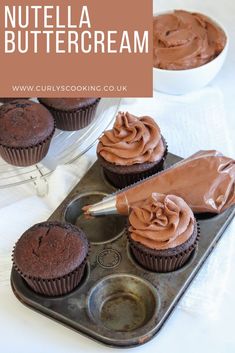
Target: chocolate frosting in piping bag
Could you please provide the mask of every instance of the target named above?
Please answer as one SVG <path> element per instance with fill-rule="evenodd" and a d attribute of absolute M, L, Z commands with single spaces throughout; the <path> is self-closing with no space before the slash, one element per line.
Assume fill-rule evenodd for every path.
<path fill-rule="evenodd" d="M 149 163 L 157 161 L 162 158 L 165 149 L 161 135 L 160 129 L 153 119 L 147 116 L 139 118 L 129 113 L 123 113 L 119 112 L 112 130 L 105 131 L 98 144 L 97 151 L 105 160 L 116 165 L 125 166 L 149 162 Z"/>
<path fill-rule="evenodd" d="M 190 238 L 193 233 L 195 223 L 194 216 L 192 211 L 183 199 L 174 195 L 165 195 L 153 193 L 146 201 L 139 206 L 134 206 L 129 217 L 130 226 L 129 229 L 132 239 L 151 249 L 162 250 L 172 248 L 180 245 L 186 242 Z"/>
<path fill-rule="evenodd" d="M 171 194 L 179 196 L 185 200 L 185 201 L 195 213 L 203 213 L 207 212 L 214 213 L 220 213 L 230 206 L 235 205 L 235 160 L 224 156 L 218 151 L 210 150 L 212 151 L 200 151 L 188 158 L 180 162 L 166 170 L 121 191 L 116 194 L 116 206 L 119 214 L 128 215 L 130 208 L 151 196 L 152 193 Z"/>

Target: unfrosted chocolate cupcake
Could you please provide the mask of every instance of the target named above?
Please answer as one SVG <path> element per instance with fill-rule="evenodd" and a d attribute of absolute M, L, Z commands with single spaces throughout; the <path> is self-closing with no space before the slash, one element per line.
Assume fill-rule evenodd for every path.
<path fill-rule="evenodd" d="M 49 109 L 55 119 L 57 128 L 63 130 L 68 131 L 72 131 L 79 130 L 85 127 L 91 123 L 95 116 L 95 114 L 100 98 L 39 98 L 39 102 L 43 104 L 47 109 Z"/>
<path fill-rule="evenodd" d="M 100 164 L 103 168 L 105 176 L 110 183 L 117 188 L 123 188 L 162 170 L 164 166 L 164 162 L 167 154 L 167 146 L 165 140 L 162 136 L 159 127 L 151 117 L 145 116 L 139 118 L 129 113 L 125 113 L 119 112 L 112 130 L 105 131 L 103 135 L 100 139 L 97 148 L 97 154 Z"/>
<path fill-rule="evenodd" d="M 26 231 L 21 237 L 16 244 L 13 253 L 13 265 L 15 269 L 24 279 L 33 290 L 38 293 L 49 296 L 63 295 L 73 290 L 80 282 L 83 276 L 85 266 L 89 247 L 88 241 L 82 230 L 68 223 L 52 222 L 44 222 L 35 225 Z"/>
<path fill-rule="evenodd" d="M 6 103 L 11 102 L 16 100 L 20 100 L 19 101 L 23 99 L 23 100 L 28 99 L 30 98 L 0 98 L 0 103 Z"/>
<path fill-rule="evenodd" d="M 55 125 L 54 120 L 50 112 L 43 106 L 28 100 L 17 100 L 0 106 L 0 156 L 7 162 L 16 166 L 27 166 L 35 164 L 42 160 L 47 155 L 51 140 L 55 130 Z"/>
<path fill-rule="evenodd" d="M 192 211 L 183 199 L 174 195 L 166 195 L 154 193 L 147 200 L 140 205 L 133 208 L 130 214 L 129 219 L 130 226 L 128 235 L 131 251 L 134 257 L 140 265 L 149 270 L 156 272 L 170 272 L 178 269 L 185 264 L 196 247 L 199 239 L 199 232 L 197 224 Z"/>

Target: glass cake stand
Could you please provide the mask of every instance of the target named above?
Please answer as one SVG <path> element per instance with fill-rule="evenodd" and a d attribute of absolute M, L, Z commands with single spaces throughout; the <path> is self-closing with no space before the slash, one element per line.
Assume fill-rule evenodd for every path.
<path fill-rule="evenodd" d="M 39 194 L 44 194 L 47 183 L 47 177 L 55 170 L 57 166 L 71 163 L 78 159 L 90 149 L 95 143 L 104 130 L 108 128 L 113 123 L 117 113 L 118 113 L 121 99 L 117 98 L 102 98 L 98 106 L 95 118 L 89 126 L 81 130 L 73 132 L 68 132 L 57 130 L 52 140 L 48 154 L 40 163 L 29 167 L 15 167 L 6 163 L 0 156 L 0 189 L 20 185 L 26 183 L 33 182 L 36 187 Z"/>

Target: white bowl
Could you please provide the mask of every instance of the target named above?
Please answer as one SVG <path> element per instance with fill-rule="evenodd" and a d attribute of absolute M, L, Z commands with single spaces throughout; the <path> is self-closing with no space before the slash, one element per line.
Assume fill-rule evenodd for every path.
<path fill-rule="evenodd" d="M 167 70 L 163 69 L 153 68 L 153 86 L 155 90 L 174 95 L 180 95 L 188 93 L 199 89 L 207 85 L 212 81 L 222 68 L 228 52 L 229 40 L 227 32 L 223 26 L 217 21 L 208 16 L 209 18 L 223 30 L 225 34 L 227 39 L 226 44 L 224 48 L 220 54 L 214 59 L 206 64 L 196 68 L 183 70 Z M 158 16 L 159 14 L 172 13 L 172 11 L 168 11 L 159 13 L 153 15 Z"/>

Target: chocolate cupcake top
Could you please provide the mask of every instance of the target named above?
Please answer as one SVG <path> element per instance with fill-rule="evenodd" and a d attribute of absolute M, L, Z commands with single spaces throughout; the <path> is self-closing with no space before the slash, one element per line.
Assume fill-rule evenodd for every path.
<path fill-rule="evenodd" d="M 226 43 L 226 36 L 222 29 L 210 19 L 202 14 L 189 12 L 180 10 L 175 10 L 174 12 L 157 16 L 154 19 L 154 67 L 171 70 L 183 70 L 198 67 L 209 62 L 219 55 L 224 48 Z"/>
<path fill-rule="evenodd" d="M 105 131 L 99 142 L 97 149 L 97 153 L 99 154 L 107 161 L 114 164 L 124 166 L 149 162 L 155 162 L 162 158 L 165 151 L 165 148 L 159 127 L 152 118 L 145 116 L 139 118 L 129 113 L 125 113 L 119 112 L 112 130 Z"/>
<path fill-rule="evenodd" d="M 39 101 L 43 104 L 44 104 L 50 108 L 56 109 L 64 111 L 70 111 L 82 108 L 84 108 L 95 103 L 96 102 L 98 98 L 40 98 Z"/>
<path fill-rule="evenodd" d="M 52 134 L 54 130 L 54 120 L 50 112 L 40 104 L 27 100 L 17 100 L 0 106 L 0 144 L 9 147 L 21 148 L 35 145 L 42 142 Z"/>
<path fill-rule="evenodd" d="M 154 193 L 148 199 L 139 206 L 133 207 L 129 217 L 130 226 L 129 229 L 131 238 L 135 241 L 151 249 L 162 250 L 174 248 L 184 243 L 192 236 L 195 225 L 195 219 L 192 211 L 183 199 L 174 195 L 166 195 Z"/>
<path fill-rule="evenodd" d="M 87 238 L 81 230 L 70 224 L 55 222 L 43 222 L 35 225 L 26 231 L 21 237 L 16 244 L 13 255 L 13 261 L 14 265 L 24 276 L 45 279 L 52 279 L 61 277 L 67 275 L 79 267 L 87 256 L 89 244 Z"/>
<path fill-rule="evenodd" d="M 0 98 L 0 103 L 6 103 L 11 102 L 17 100 L 21 101 L 20 100 L 30 99 L 28 98 Z"/>

